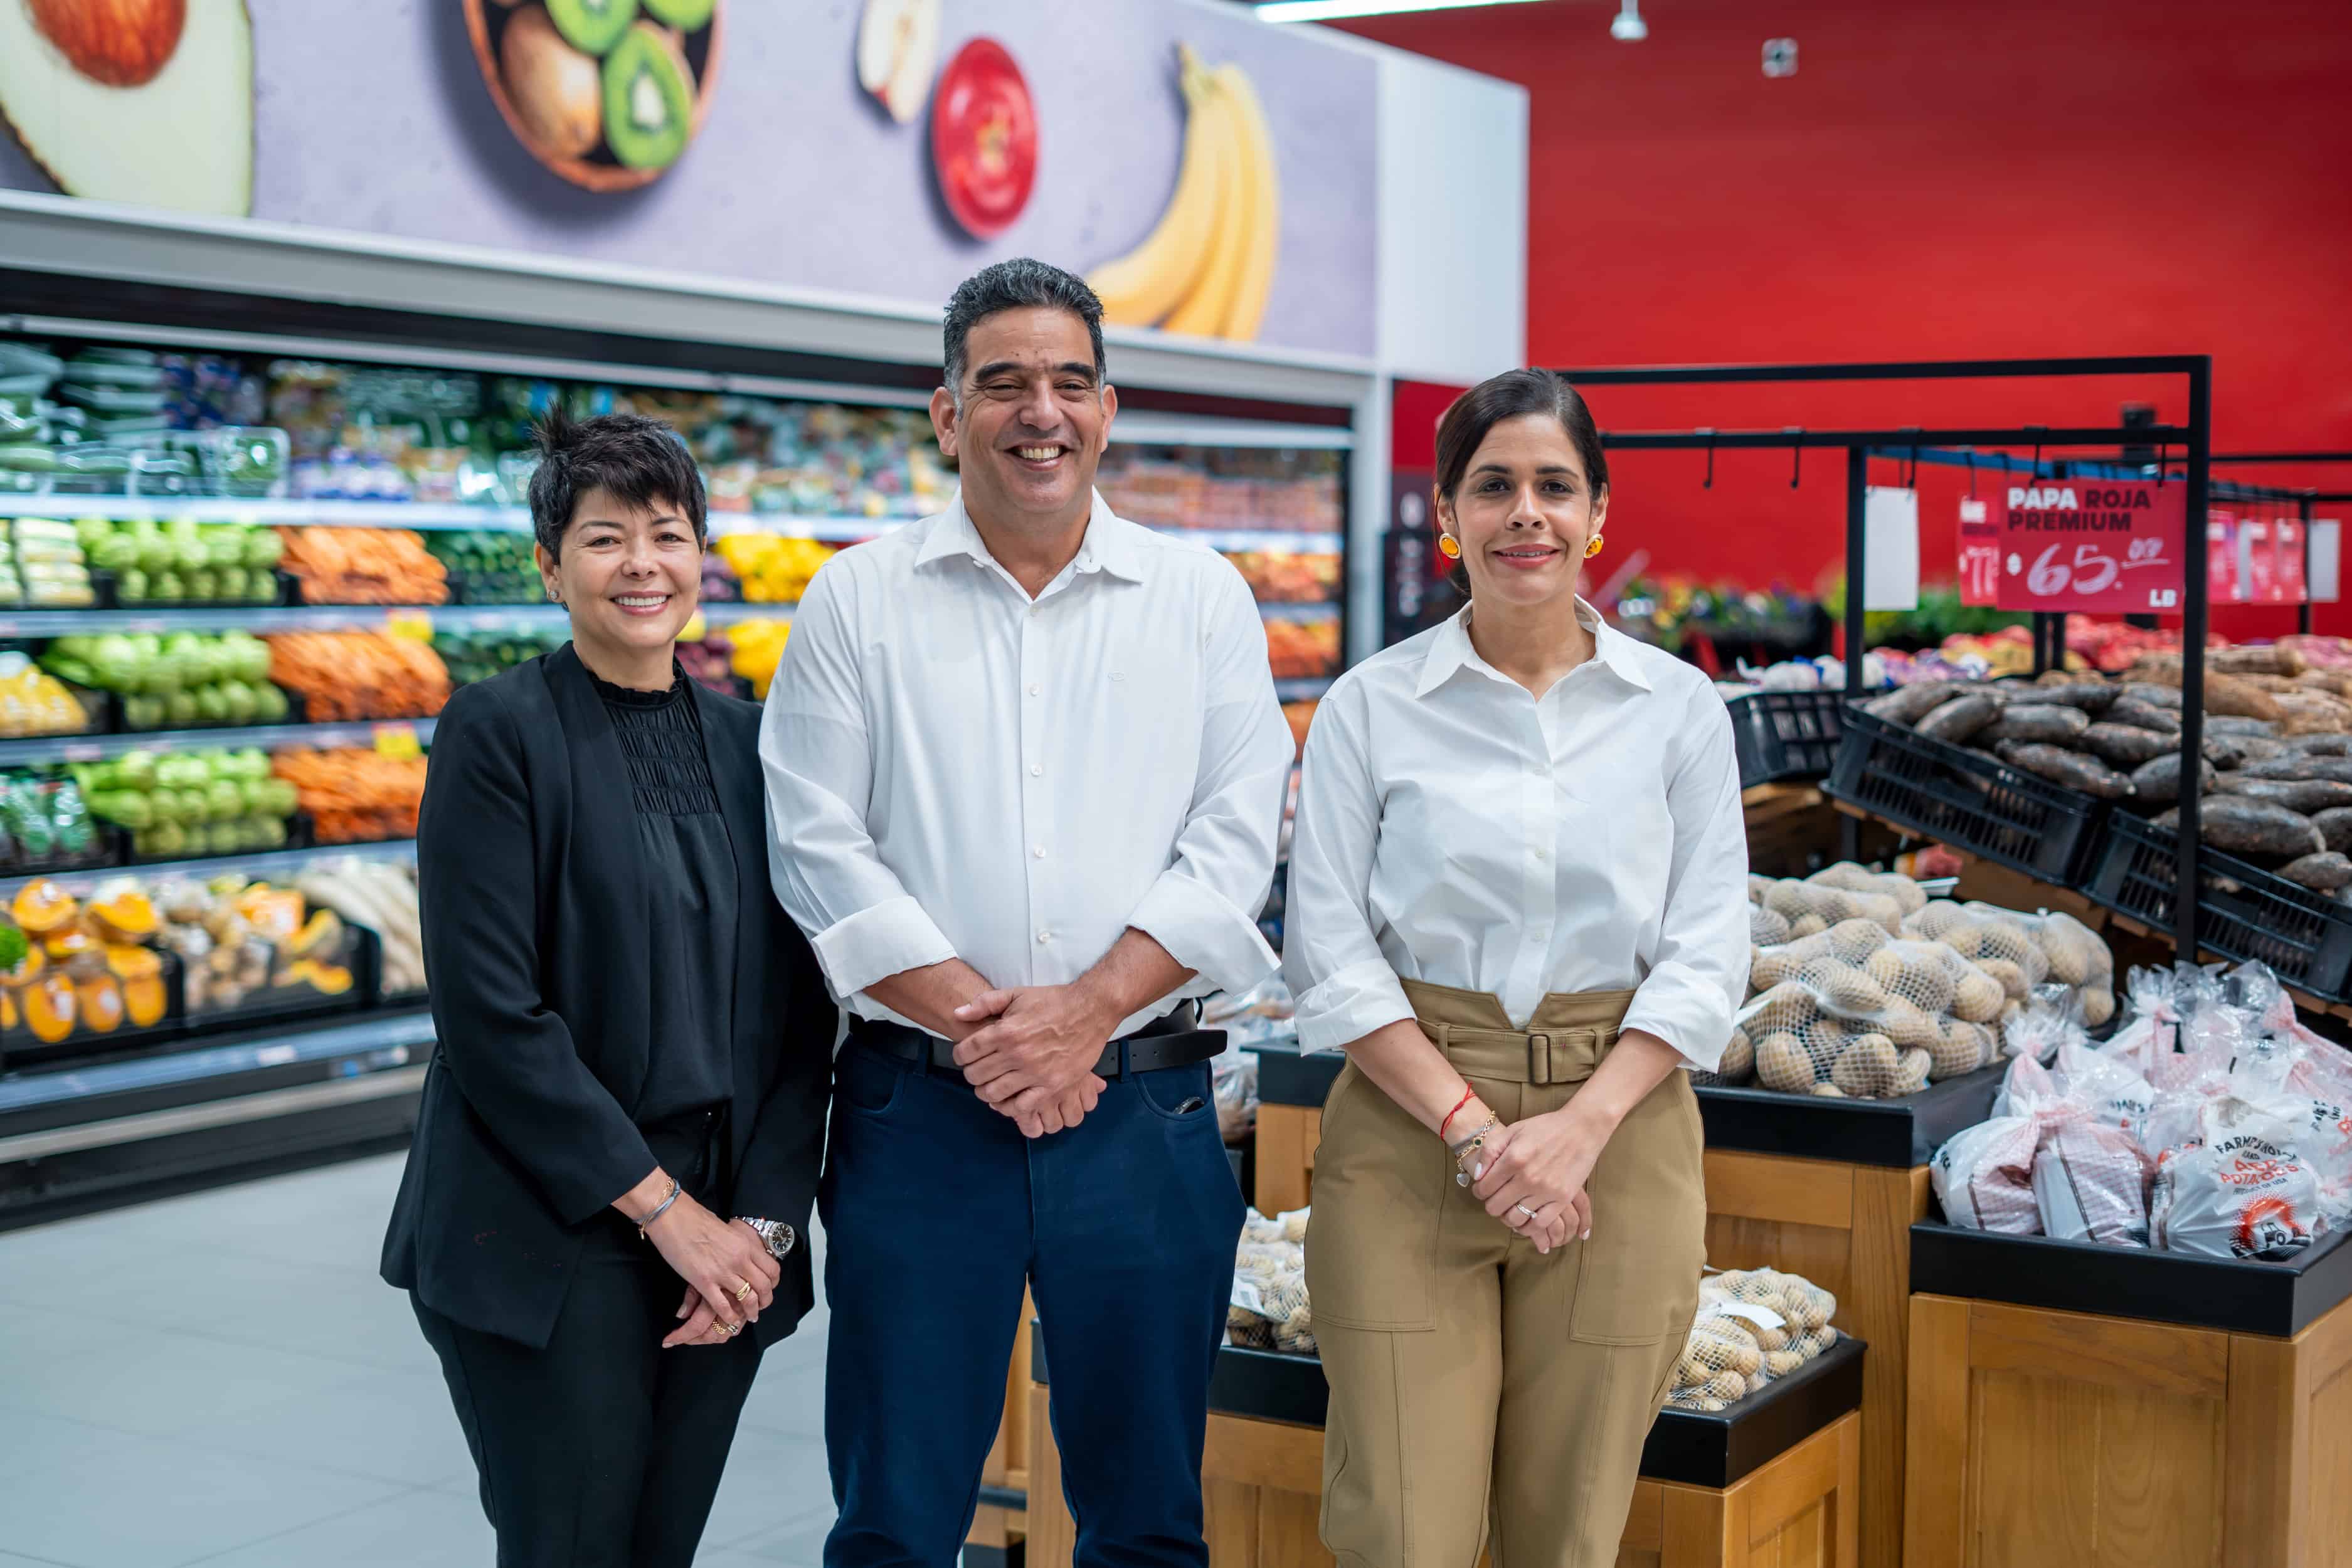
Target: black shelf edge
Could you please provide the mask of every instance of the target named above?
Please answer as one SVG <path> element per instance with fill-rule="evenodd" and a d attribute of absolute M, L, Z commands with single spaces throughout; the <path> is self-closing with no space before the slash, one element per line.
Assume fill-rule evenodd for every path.
<path fill-rule="evenodd" d="M 1892 1168 L 1926 1165 L 1943 1141 L 1989 1117 L 2006 1064 L 2000 1063 L 1934 1085 L 1918 1094 L 1894 1100 L 1837 1100 L 1790 1094 L 1747 1086 L 1697 1086 L 1706 1148 Z"/>
<path fill-rule="evenodd" d="M 1865 1342 L 1843 1337 L 1822 1356 L 1717 1414 L 1668 1407 L 1660 1413 L 1645 1442 L 1640 1474 L 1648 1479 L 1717 1489 L 1729 1487 L 1861 1405 Z M 1319 1359 L 1312 1355 L 1230 1346 L 1221 1348 L 1210 1386 L 1210 1408 L 1218 1414 L 1310 1427 L 1325 1424 L 1329 1394 Z M 1049 1383 L 1042 1327 L 1031 1320 L 1032 1378 L 1041 1384 Z"/>
<path fill-rule="evenodd" d="M 1926 1294 L 2280 1338 L 2291 1337 L 2352 1296 L 2352 1247 L 2343 1232 L 2322 1237 L 2290 1262 L 2236 1260 L 2166 1251 L 1978 1231 L 1930 1220 L 1911 1226 L 1911 1291 Z"/>
<path fill-rule="evenodd" d="M 1320 1108 L 1348 1059 L 1344 1051 L 1304 1051 L 1295 1039 L 1244 1047 L 1259 1057 L 1259 1091 L 1261 1103 Z"/>

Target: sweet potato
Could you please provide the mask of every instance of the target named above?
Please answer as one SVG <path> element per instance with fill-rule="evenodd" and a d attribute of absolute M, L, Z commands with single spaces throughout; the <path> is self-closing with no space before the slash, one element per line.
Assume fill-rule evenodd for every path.
<path fill-rule="evenodd" d="M 2200 827 L 2202 841 L 2225 851 L 2291 859 L 2325 850 L 2324 839 L 2308 816 L 2271 801 L 2233 795 L 2217 795 L 2200 802 Z"/>
<path fill-rule="evenodd" d="M 1997 721 L 1979 732 L 1975 739 L 1979 745 L 1992 745 L 2004 741 L 2071 746 L 2090 725 L 2090 716 L 2081 709 L 2059 704 L 2013 702 L 2005 708 Z"/>
<path fill-rule="evenodd" d="M 2152 804 L 2176 801 L 2179 795 L 2180 756 L 2177 751 L 2156 757 L 2133 771 L 2130 778 L 2137 797 Z M 2199 766 L 2200 791 L 2210 794 L 2215 789 L 2218 774 L 2213 766 L 2200 759 Z"/>
<path fill-rule="evenodd" d="M 2074 742 L 2075 746 L 2120 769 L 2132 769 L 2149 760 L 2178 749 L 2178 738 L 2154 729 L 2103 721 L 2088 726 Z"/>
<path fill-rule="evenodd" d="M 2339 852 L 2352 850 L 2352 807 L 2327 808 L 2311 815 L 2312 820 L 2321 833 L 2327 849 Z"/>
<path fill-rule="evenodd" d="M 2002 741 L 1994 751 L 2004 763 L 2065 786 L 2105 799 L 2118 799 L 2134 794 L 2131 780 L 2090 755 L 2052 745 Z"/>
<path fill-rule="evenodd" d="M 2330 851 L 2302 856 L 2279 869 L 2279 875 L 2302 886 L 2322 892 L 2331 892 L 2352 884 L 2352 860 L 2341 853 Z"/>
<path fill-rule="evenodd" d="M 2038 703 L 2053 703 L 2078 709 L 2094 717 L 2103 714 L 2122 693 L 2118 686 L 2104 682 L 2078 680 L 2068 673 L 2053 670 L 2041 677 L 2031 700 Z"/>
<path fill-rule="evenodd" d="M 1920 735 L 1955 744 L 1964 744 L 2000 716 L 2000 705 L 1992 698 L 1977 692 L 1940 704 L 1915 727 Z"/>
<path fill-rule="evenodd" d="M 2180 727 L 2179 715 L 2135 696 L 2126 696 L 2113 703 L 2104 719 L 2106 723 L 2128 725 L 2167 735 L 2178 734 Z"/>
<path fill-rule="evenodd" d="M 2330 780 L 2276 780 L 2250 778 L 2242 773 L 2224 773 L 2217 776 L 2216 790 L 2221 793 L 2269 801 L 2306 816 L 2320 810 L 2352 805 L 2352 784 Z"/>
<path fill-rule="evenodd" d="M 1958 684 L 1950 681 L 1934 680 L 1916 683 L 1871 700 L 1862 705 L 1863 710 L 1870 716 L 1906 725 L 1915 725 L 1935 709 L 1958 694 Z"/>

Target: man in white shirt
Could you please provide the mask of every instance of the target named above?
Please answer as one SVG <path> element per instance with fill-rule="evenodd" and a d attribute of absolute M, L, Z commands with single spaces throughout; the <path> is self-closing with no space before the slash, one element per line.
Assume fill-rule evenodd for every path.
<path fill-rule="evenodd" d="M 810 584 L 768 700 L 760 745 L 771 796 L 772 881 L 853 1017 L 840 1059 L 822 1209 L 828 1242 L 827 1447 L 839 1517 L 824 1551 L 826 1568 L 948 1567 L 958 1556 L 995 1431 L 1024 1283 L 1038 1304 L 1079 1564 L 1205 1563 L 1199 1483 L 1209 1378 L 1222 1334 L 1243 1207 L 1217 1130 L 1206 1062 L 1223 1036 L 1195 1029 L 1195 996 L 1254 985 L 1276 965 L 1255 922 L 1268 890 L 1293 745 L 1273 690 L 1262 624 L 1239 573 L 1213 552 L 1118 519 L 1092 489 L 1118 404 L 1106 378 L 1098 300 L 1078 278 L 1025 258 L 989 268 L 960 287 L 945 315 L 945 380 L 930 413 L 962 487 L 948 511 L 836 555 Z"/>

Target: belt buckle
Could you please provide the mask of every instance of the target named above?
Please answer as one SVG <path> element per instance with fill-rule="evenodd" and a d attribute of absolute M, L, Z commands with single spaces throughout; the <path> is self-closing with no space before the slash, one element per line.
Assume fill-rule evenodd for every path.
<path fill-rule="evenodd" d="M 1551 1037 L 1547 1033 L 1530 1033 L 1528 1037 L 1528 1081 L 1534 1086 L 1548 1086 L 1552 1082 L 1550 1057 Z"/>

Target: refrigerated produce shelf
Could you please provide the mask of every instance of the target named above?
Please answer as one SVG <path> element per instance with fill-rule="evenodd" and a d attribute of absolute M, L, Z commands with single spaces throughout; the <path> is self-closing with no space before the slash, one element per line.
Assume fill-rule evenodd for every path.
<path fill-rule="evenodd" d="M 529 532 L 531 523 L 527 507 L 330 499 L 246 498 L 42 494 L 0 496 L 0 517 L 169 521 L 184 517 L 201 522 L 236 522 L 285 526 L 351 526 L 431 531 L 454 530 Z M 753 531 L 843 543 L 872 538 L 916 519 L 764 513 L 714 512 L 709 518 L 712 535 Z M 1155 531 L 1196 541 L 1218 551 L 1333 554 L 1342 551 L 1345 536 L 1336 531 L 1167 528 Z"/>
<path fill-rule="evenodd" d="M 144 864 L 138 870 L 198 879 L 230 871 L 264 880 L 276 873 L 298 873 L 313 863 L 340 857 L 413 862 L 416 849 L 413 838 L 346 844 L 317 845 L 297 849 L 272 850 L 194 859 L 156 861 Z M 0 879 L 0 900 L 9 899 L 28 881 L 51 879 L 79 896 L 108 879 L 126 874 L 121 866 L 97 866 L 72 871 Z"/>
<path fill-rule="evenodd" d="M 374 745 L 379 731 L 387 728 L 412 731 L 420 743 L 429 744 L 437 721 L 415 720 L 158 731 L 77 737 L 41 737 L 0 741 L 0 767 L 99 762 L 138 751 L 166 752 L 286 749 L 295 747 L 320 749 Z"/>

